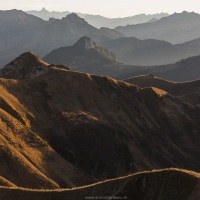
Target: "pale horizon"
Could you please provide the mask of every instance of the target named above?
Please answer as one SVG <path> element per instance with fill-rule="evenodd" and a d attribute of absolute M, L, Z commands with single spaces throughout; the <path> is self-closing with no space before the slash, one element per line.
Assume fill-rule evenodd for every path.
<path fill-rule="evenodd" d="M 8 0 L 5 2 L 1 3 L 0 10 L 7 10 L 16 9 L 25 11 L 36 10 L 40 11 L 43 7 L 49 11 L 56 11 L 61 12 L 66 11 L 87 14 L 95 15 L 99 15 L 110 18 L 125 17 L 141 14 L 148 14 L 165 13 L 172 14 L 176 12 L 180 13 L 184 11 L 200 13 L 200 3 L 195 0 L 192 0 L 188 2 L 185 2 L 178 0 L 175 2 L 171 0 L 165 2 L 157 0 L 152 0 L 151 2 L 146 0 L 142 0 L 139 2 L 134 2 L 130 0 L 124 0 L 123 3 L 117 3 L 113 0 L 105 1 L 107 0 L 97 1 L 95 2 L 91 0 L 82 0 L 80 3 L 76 0 L 61 0 L 55 1 L 51 0 L 45 1 L 34 0 L 35 3 L 29 4 L 24 0 L 18 0 L 18 4 L 13 4 L 13 0 Z"/>

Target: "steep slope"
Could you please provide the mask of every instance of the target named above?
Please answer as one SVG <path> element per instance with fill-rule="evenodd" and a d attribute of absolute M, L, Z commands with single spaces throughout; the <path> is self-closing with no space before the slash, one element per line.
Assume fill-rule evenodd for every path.
<path fill-rule="evenodd" d="M 46 22 L 39 18 L 28 14 L 22 11 L 18 10 L 9 10 L 7 11 L 0 11 L 0 36 L 1 34 L 0 41 L 0 45 L 1 47 L 0 52 L 3 50 L 7 49 L 12 46 L 20 42 L 21 41 L 31 37 L 31 36 L 36 34 L 42 30 L 45 26 Z"/>
<path fill-rule="evenodd" d="M 75 167 L 65 160 L 51 148 L 45 140 L 43 140 L 33 132 L 29 119 L 36 119 L 32 113 L 28 111 L 26 107 L 21 104 L 18 99 L 8 92 L 8 90 L 3 86 L 5 83 L 8 87 L 19 82 L 15 80 L 10 80 L 3 78 L 5 79 L 0 79 L 0 88 L 1 92 L 0 97 L 0 146 L 1 150 L 0 159 L 1 164 L 0 167 L 0 185 L 8 185 L 25 187 L 30 188 L 54 188 L 71 187 L 88 183 L 90 183 L 94 180 L 80 170 Z M 21 65 L 25 68 L 29 69 L 29 67 L 35 66 L 41 67 L 42 64 L 45 68 L 47 64 L 32 54 L 26 53 L 14 60 L 13 63 L 18 65 L 14 65 L 13 68 L 8 68 L 5 77 L 24 79 L 20 74 L 18 67 Z M 34 76 L 30 76 L 27 72 L 26 78 L 36 77 L 39 75 Z M 59 70 L 61 66 L 57 66 Z M 66 70 L 65 66 L 62 67 Z M 17 71 L 13 73 L 15 69 Z M 37 96 L 37 93 L 33 94 Z"/>
<path fill-rule="evenodd" d="M 146 172 L 134 174 L 129 176 L 103 182 L 79 188 L 75 188 L 71 190 L 65 189 L 66 190 L 48 191 L 43 190 L 41 191 L 25 190 L 21 188 L 16 189 L 12 189 L 4 187 L 0 188 L 1 199 L 5 199 L 10 200 L 14 198 L 17 200 L 26 199 L 31 199 L 44 200 L 42 199 L 55 200 L 67 199 L 74 200 L 88 199 L 99 198 L 126 199 L 143 200 L 149 199 L 158 200 L 197 200 L 200 198 L 200 175 L 194 172 L 190 171 L 174 169 L 168 169 L 166 170 L 156 171 L 150 172 Z"/>
<path fill-rule="evenodd" d="M 164 41 L 148 39 L 149 40 L 140 40 L 136 38 L 132 37 L 128 38 L 120 38 L 101 42 L 100 45 L 110 50 L 116 54 L 120 61 L 127 64 L 138 65 L 144 65 L 148 66 L 151 65 L 155 65 L 168 64 L 176 62 L 182 59 L 183 58 L 187 57 L 187 54 L 180 48 L 170 43 Z"/>
<path fill-rule="evenodd" d="M 16 10 L 11 10 L 7 11 L 0 11 L 0 33 L 1 37 L 0 38 L 0 67 L 4 66 L 7 63 L 18 55 L 23 52 L 17 50 L 21 48 L 22 48 L 22 42 L 24 46 L 23 40 L 24 41 L 29 41 L 32 36 L 37 34 L 43 30 L 47 26 L 46 22 L 39 18 L 28 14 L 22 11 Z M 20 42 L 20 47 L 19 45 Z"/>
<path fill-rule="evenodd" d="M 140 87 L 154 87 L 159 88 L 172 94 L 178 96 L 186 95 L 200 92 L 200 80 L 188 82 L 174 82 L 168 81 L 164 79 L 151 75 L 140 75 L 142 76 L 138 76 L 125 80 L 125 82 L 126 82 L 137 85 Z"/>
<path fill-rule="evenodd" d="M 178 167 L 190 169 L 198 171 L 200 164 L 198 157 L 200 152 L 199 145 L 199 116 L 200 111 L 197 104 L 190 104 L 184 100 L 167 94 L 166 92 L 155 88 L 148 88 L 142 89 L 137 86 L 114 80 L 109 78 L 75 72 L 55 67 L 51 67 L 46 73 L 31 79 L 19 81 L 13 80 L 1 79 L 2 93 L 2 99 L 7 102 L 5 91 L 6 91 L 20 102 L 18 106 L 14 104 L 4 108 L 6 112 L 15 117 L 21 123 L 25 122 L 29 129 L 45 141 L 60 155 L 62 159 L 96 179 L 100 180 L 125 175 L 132 172 L 150 169 L 170 167 Z M 49 174 L 47 175 L 58 184 L 57 178 L 53 178 Z M 61 170 L 55 170 L 57 163 L 54 170 L 59 173 Z M 78 184 L 83 183 L 79 179 Z M 15 129 L 11 132 L 15 133 Z M 47 169 L 49 165 L 45 165 Z M 10 181 L 8 177 L 4 177 Z"/>
<path fill-rule="evenodd" d="M 82 37 L 81 39 L 76 42 L 73 46 L 59 48 L 54 50 L 50 53 L 45 56 L 43 59 L 49 63 L 56 63 L 69 65 L 72 68 L 82 72 L 97 74 L 107 76 L 115 77 L 119 75 L 126 74 L 130 71 L 135 72 L 139 71 L 143 69 L 143 67 L 128 65 L 119 62 L 116 57 L 115 54 L 110 51 L 99 46 L 90 38 L 86 37 Z"/>
<path fill-rule="evenodd" d="M 0 166 L 0 176 L 4 178 L 17 186 L 32 188 L 56 188 L 71 187 L 125 175 L 133 172 L 171 167 L 184 168 L 199 171 L 200 163 L 199 159 L 200 148 L 199 124 L 200 114 L 200 109 L 198 102 L 190 104 L 185 98 L 172 96 L 157 88 L 140 88 L 134 85 L 104 77 L 75 72 L 54 66 L 45 73 L 30 79 L 19 80 L 0 78 L 0 99 L 1 133 L 0 137 L 2 153 L 0 155 L 3 165 Z"/>
<path fill-rule="evenodd" d="M 153 39 L 164 40 L 174 44 L 181 43 L 183 43 L 194 39 L 199 38 L 200 32 L 200 15 L 196 13 L 190 13 L 183 11 L 185 12 L 179 13 L 175 13 L 172 15 L 163 18 L 155 22 L 151 23 L 142 24 L 134 25 L 130 25 L 123 27 L 124 26 L 120 26 L 115 29 L 123 33 L 127 36 L 132 37 L 136 37 L 140 39 Z"/>

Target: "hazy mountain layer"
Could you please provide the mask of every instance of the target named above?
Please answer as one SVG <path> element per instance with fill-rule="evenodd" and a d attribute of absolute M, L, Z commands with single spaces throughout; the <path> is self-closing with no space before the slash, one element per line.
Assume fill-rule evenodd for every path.
<path fill-rule="evenodd" d="M 42 56 L 48 53 L 57 48 L 64 46 L 68 46 L 73 44 L 79 39 L 84 36 L 88 36 L 93 38 L 98 41 L 102 38 L 114 38 L 123 37 L 124 35 L 115 30 L 104 28 L 98 29 L 90 25 L 83 19 L 79 17 L 75 14 L 71 14 L 61 19 L 50 19 L 49 21 L 45 21 L 37 17 L 28 14 L 22 11 L 14 10 L 9 11 L 0 11 L 0 35 L 2 36 L 0 39 L 1 50 L 0 51 L 0 66 L 2 67 L 11 60 L 20 54 L 27 51 L 32 51 Z"/>
<path fill-rule="evenodd" d="M 155 21 L 155 19 L 160 19 L 160 18 L 168 16 L 168 14 L 166 13 L 154 14 L 150 15 L 142 14 L 129 17 L 121 18 L 108 18 L 98 15 L 91 15 L 87 14 L 77 13 L 78 16 L 85 19 L 88 23 L 97 28 L 105 27 L 110 28 L 114 28 L 118 26 L 125 26 L 129 24 L 137 24 L 144 23 L 148 22 L 152 20 Z M 44 20 L 49 20 L 49 18 L 52 18 L 61 19 L 71 13 L 67 11 L 62 12 L 58 12 L 54 11 L 50 12 L 44 8 L 42 10 L 38 11 L 32 10 L 34 11 L 27 11 L 28 14 L 31 14 L 41 18 Z"/>
<path fill-rule="evenodd" d="M 103 46 L 103 47 L 108 49 L 116 54 L 118 59 L 122 62 L 127 64 L 138 65 L 143 65 L 147 66 L 154 65 L 168 64 L 176 62 L 184 58 L 187 58 L 187 51 L 186 51 L 182 48 L 165 41 L 149 39 L 147 40 L 140 40 L 134 37 L 129 37 L 131 38 L 120 38 L 112 40 L 108 40 L 100 42 L 99 45 Z"/>
<path fill-rule="evenodd" d="M 64 64 L 69 66 L 72 68 L 82 72 L 89 73 L 97 74 L 106 76 L 117 77 L 115 76 L 126 74 L 130 72 L 128 71 L 135 72 L 140 71 L 146 68 L 142 67 L 134 66 L 130 65 L 126 65 L 118 61 L 114 53 L 110 52 L 110 51 L 99 46 L 90 38 L 86 37 L 83 37 L 72 46 L 59 48 L 54 50 L 50 53 L 45 56 L 43 59 L 49 63 L 55 63 Z"/>
<path fill-rule="evenodd" d="M 183 13 L 175 13 L 172 15 L 163 18 L 155 22 L 135 25 L 121 26 L 120 26 L 115 29 L 125 34 L 126 36 L 131 37 L 135 37 L 141 39 L 155 39 L 167 41 L 174 44 L 181 43 L 183 43 L 200 37 L 200 15 L 196 13 L 193 12 L 189 13 L 184 11 Z"/>

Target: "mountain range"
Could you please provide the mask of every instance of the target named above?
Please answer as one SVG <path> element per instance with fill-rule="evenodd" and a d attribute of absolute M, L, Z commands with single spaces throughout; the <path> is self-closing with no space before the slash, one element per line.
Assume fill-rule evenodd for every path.
<path fill-rule="evenodd" d="M 163 65 L 153 66 L 155 65 L 146 66 L 146 67 L 139 65 L 129 65 L 119 62 L 118 57 L 116 57 L 114 53 L 97 45 L 92 39 L 87 37 L 83 37 L 72 46 L 59 48 L 46 55 L 44 58 L 45 61 L 52 64 L 55 63 L 67 65 L 74 69 L 82 72 L 95 74 L 100 75 L 114 77 L 112 78 L 125 79 L 129 78 L 132 76 L 142 75 L 147 74 L 151 74 L 174 81 L 190 81 L 200 79 L 199 70 L 200 56 L 196 56 L 181 60 L 173 64 Z M 114 44 L 121 46 L 131 46 L 130 41 L 130 38 L 119 38 L 109 43 L 109 41 L 104 45 L 111 48 L 111 44 L 113 48 Z M 151 48 L 153 46 L 152 43 L 156 44 L 156 41 L 149 40 L 143 41 L 145 46 L 147 47 L 148 42 L 149 41 L 151 43 L 151 47 L 146 49 L 145 57 L 147 58 L 143 57 L 144 60 L 148 58 L 155 59 L 152 55 L 156 52 L 150 51 Z M 136 51 L 139 51 L 139 44 L 141 44 L 141 41 L 133 37 L 132 40 L 138 48 L 136 48 Z M 167 50 L 170 54 L 178 59 L 178 51 L 173 52 L 173 48 Z M 157 41 L 159 47 L 163 47 L 165 43 L 170 47 L 170 46 L 167 42 Z M 139 58 L 139 54 L 132 54 L 136 56 L 134 57 L 129 54 L 129 58 Z M 121 53 L 125 52 L 122 47 Z M 157 50 L 155 51 L 158 53 L 161 53 Z M 165 55 L 163 51 L 161 54 Z M 167 60 L 167 53 L 165 59 Z M 145 49 L 143 46 L 142 49 Z M 128 52 L 128 48 L 126 51 Z M 141 59 L 142 62 L 142 56 Z"/>
<path fill-rule="evenodd" d="M 71 46 L 82 37 L 86 36 L 92 38 L 98 45 L 115 53 L 120 63 L 124 63 L 124 65 L 140 65 L 147 66 L 169 64 L 174 63 L 182 59 L 185 59 L 192 56 L 196 56 L 200 54 L 200 45 L 199 38 L 188 42 L 176 45 L 164 41 L 152 39 L 141 40 L 134 37 L 127 38 L 120 32 L 112 29 L 104 28 L 97 29 L 86 22 L 86 21 L 75 14 L 70 14 L 60 20 L 51 18 L 49 21 L 45 21 L 39 18 L 21 11 L 15 10 L 8 11 L 0 11 L 1 20 L 0 21 L 0 33 L 2 36 L 0 39 L 1 50 L 0 51 L 0 66 L 2 67 L 11 60 L 21 53 L 28 51 L 32 51 L 42 57 L 54 50 L 61 47 Z M 198 29 L 191 29 L 191 22 L 188 26 L 188 22 L 192 21 L 198 23 L 193 18 L 197 19 L 200 15 L 193 13 L 187 13 L 185 12 L 172 15 L 150 23 L 143 24 L 140 26 L 147 26 L 154 27 L 155 23 L 164 27 L 168 27 L 169 22 L 172 24 L 170 30 L 174 31 L 176 26 L 177 20 L 173 20 L 174 16 L 181 21 L 183 15 L 184 16 L 180 26 L 186 28 L 183 30 L 191 30 L 199 37 Z M 147 37 L 151 39 L 151 34 Z M 157 32 L 161 29 L 156 28 Z"/>
<path fill-rule="evenodd" d="M 161 19 L 156 21 L 152 23 L 148 23 L 135 25 L 120 26 L 115 29 L 117 30 L 129 37 L 135 37 L 139 39 L 150 39 L 163 40 L 169 42 L 173 44 L 177 44 L 182 43 L 199 38 L 200 36 L 200 15 L 196 13 L 192 12 L 187 12 L 185 11 L 181 13 L 175 13 L 169 16 L 161 18 Z"/>
<path fill-rule="evenodd" d="M 148 67 L 143 67 L 130 65 L 126 65 L 118 61 L 116 55 L 108 50 L 101 47 L 96 44 L 91 38 L 87 37 L 83 37 L 77 41 L 73 46 L 66 47 L 62 47 L 54 50 L 48 54 L 43 58 L 46 62 L 53 64 L 55 63 L 67 65 L 74 69 L 79 71 L 82 72 L 96 74 L 106 76 L 115 77 L 121 75 L 125 75 L 129 73 L 131 71 L 132 73 L 146 69 Z"/>
<path fill-rule="evenodd" d="M 98 29 L 90 25 L 83 19 L 79 17 L 75 14 L 71 14 L 61 20 L 57 19 L 50 19 L 49 21 L 45 21 L 35 16 L 29 15 L 22 11 L 14 10 L 8 11 L 1 11 L 0 14 L 1 19 L 0 22 L 0 33 L 2 36 L 0 39 L 1 50 L 0 51 L 0 66 L 3 66 L 18 55 L 27 51 L 32 51 L 36 53 L 41 56 L 43 56 L 53 50 L 60 47 L 65 46 L 71 45 L 79 39 L 84 36 L 88 36 L 98 41 L 105 37 L 108 38 L 116 38 L 124 36 L 124 35 L 115 30 L 104 28 Z"/>
<path fill-rule="evenodd" d="M 105 27 L 110 28 L 114 28 L 118 26 L 124 26 L 130 24 L 137 24 L 144 23 L 148 22 L 152 20 L 155 21 L 156 19 L 160 19 L 163 17 L 165 17 L 169 15 L 166 13 L 162 13 L 149 15 L 143 14 L 128 17 L 120 18 L 109 18 L 98 15 L 92 15 L 88 14 L 76 13 L 78 16 L 82 18 L 86 21 L 93 26 L 97 28 Z M 26 11 L 27 13 L 38 17 L 44 20 L 49 20 L 49 18 L 61 19 L 71 13 L 67 11 L 61 12 L 51 11 L 51 12 L 44 8 L 42 10 L 38 11 L 34 10 L 30 11 Z"/>

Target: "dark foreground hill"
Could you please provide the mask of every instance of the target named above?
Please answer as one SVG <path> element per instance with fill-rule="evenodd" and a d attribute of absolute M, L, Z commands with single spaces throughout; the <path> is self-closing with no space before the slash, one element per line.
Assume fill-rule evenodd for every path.
<path fill-rule="evenodd" d="M 48 191 L 42 190 L 29 190 L 21 188 L 12 188 L 0 187 L 0 199 L 12 200 L 14 199 L 19 200 L 23 199 L 36 200 L 59 200 L 68 199 L 72 200 L 93 199 L 97 198 L 102 199 L 121 199 L 144 200 L 198 200 L 200 197 L 200 191 L 199 187 L 200 183 L 200 175 L 191 171 L 188 171 L 176 169 L 169 169 L 165 170 L 139 173 L 120 178 L 78 188 L 71 189 L 55 190 Z"/>
<path fill-rule="evenodd" d="M 13 184 L 18 187 L 35 188 L 69 188 L 103 180 L 123 176 L 134 172 L 172 167 L 189 169 L 199 172 L 200 164 L 199 156 L 200 152 L 200 109 L 197 103 L 192 104 L 187 100 L 173 96 L 162 90 L 155 88 L 143 88 L 110 78 L 70 71 L 65 66 L 46 66 L 50 69 L 38 76 L 23 80 L 0 78 L 0 146 L 1 150 L 0 157 L 0 175 L 6 184 Z M 39 59 L 31 54 L 31 58 L 35 58 L 37 63 Z M 20 65 L 26 63 L 26 58 Z"/>

